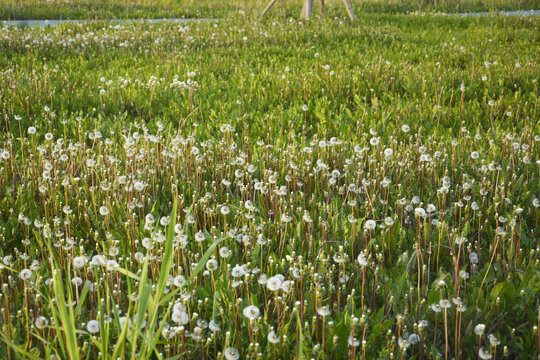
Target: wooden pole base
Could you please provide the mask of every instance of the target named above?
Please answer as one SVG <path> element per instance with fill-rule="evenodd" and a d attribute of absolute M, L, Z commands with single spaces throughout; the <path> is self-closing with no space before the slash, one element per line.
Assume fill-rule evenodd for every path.
<path fill-rule="evenodd" d="M 263 11 L 262 10 L 261 16 L 263 16 L 270 10 L 277 0 L 271 0 L 267 5 Z"/>
<path fill-rule="evenodd" d="M 306 20 L 310 20 L 312 13 L 314 0 L 304 0 L 301 16 L 305 18 Z M 352 6 L 349 0 L 342 0 L 343 2 L 349 17 L 352 21 L 356 21 L 357 19 L 352 8 Z M 278 0 L 271 0 L 262 12 L 261 15 L 262 16 L 266 15 L 276 2 Z M 325 14 L 324 13 L 325 7 L 324 0 L 321 0 L 321 13 Z"/>
<path fill-rule="evenodd" d="M 343 0 L 343 2 L 346 8 L 347 12 L 349 16 L 352 21 L 356 21 L 356 17 L 353 10 L 351 5 L 349 1 L 350 0 Z"/>
<path fill-rule="evenodd" d="M 306 20 L 310 20 L 312 12 L 314 0 L 305 0 L 304 5 L 305 12 L 305 16 Z"/>

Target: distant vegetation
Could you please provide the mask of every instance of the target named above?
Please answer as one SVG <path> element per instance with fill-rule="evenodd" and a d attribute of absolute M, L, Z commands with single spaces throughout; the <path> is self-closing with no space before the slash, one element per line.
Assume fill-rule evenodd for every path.
<path fill-rule="evenodd" d="M 104 0 L 91 1 L 87 0 L 0 0 L 0 19 L 92 19 L 181 18 L 208 18 L 225 17 L 240 11 L 244 11 L 251 15 L 258 15 L 269 0 L 120 0 L 116 1 Z M 381 13 L 424 12 L 453 12 L 476 11 L 509 10 L 529 10 L 538 8 L 538 2 L 534 0 L 489 0 L 485 1 L 473 0 L 431 0 L 427 1 L 417 0 L 369 0 L 357 1 L 353 0 L 352 4 L 357 13 Z M 275 7 L 272 11 L 284 16 L 297 16 L 300 12 L 303 0 L 277 0 Z M 342 14 L 341 0 L 325 0 L 326 8 L 330 16 L 337 16 Z M 320 9 L 320 2 L 315 0 L 314 10 Z"/>

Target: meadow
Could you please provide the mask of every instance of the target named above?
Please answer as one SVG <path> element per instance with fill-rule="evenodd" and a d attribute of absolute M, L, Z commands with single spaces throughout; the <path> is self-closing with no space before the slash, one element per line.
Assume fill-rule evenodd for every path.
<path fill-rule="evenodd" d="M 0 20 L 25 19 L 128 19 L 151 18 L 220 18 L 229 17 L 240 11 L 256 16 L 261 12 L 270 0 L 0 0 Z M 356 12 L 365 14 L 370 13 L 445 12 L 451 13 L 473 11 L 522 10 L 538 9 L 537 0 L 386 0 L 364 0 L 352 2 Z M 277 0 L 276 5 L 281 16 L 290 16 L 299 17 L 302 0 Z M 326 9 L 332 16 L 343 13 L 341 0 L 325 0 Z M 315 8 L 319 8 L 321 0 L 315 0 Z M 337 7 L 340 11 L 333 11 Z"/>
<path fill-rule="evenodd" d="M 503 17 L 463 18 L 431 13 L 399 14 L 404 3 L 382 3 L 363 13 L 369 2 L 355 8 L 359 22 L 351 23 L 337 3 L 328 5 L 328 15 L 302 21 L 290 1 L 264 19 L 256 16 L 258 9 L 248 1 L 235 8 L 209 1 L 204 10 L 184 9 L 216 20 L 184 23 L 78 23 L 46 28 L 2 27 L 0 40 L 0 359 L 539 359 L 540 340 L 540 116 L 538 106 L 540 17 Z M 166 5 L 145 1 L 141 17 L 150 17 Z M 516 6 L 520 3 L 493 2 L 470 8 Z M 12 2 L 28 14 L 40 13 L 23 2 Z M 71 0 L 63 14 L 75 14 L 77 1 Z M 119 7 L 135 2 L 121 0 Z"/>

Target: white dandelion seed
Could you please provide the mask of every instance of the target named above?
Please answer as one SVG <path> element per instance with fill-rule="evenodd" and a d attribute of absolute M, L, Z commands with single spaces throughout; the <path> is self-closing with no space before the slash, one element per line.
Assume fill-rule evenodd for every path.
<path fill-rule="evenodd" d="M 269 332 L 267 337 L 269 342 L 273 344 L 278 344 L 280 341 L 280 337 L 272 330 L 273 331 Z"/>
<path fill-rule="evenodd" d="M 364 267 L 368 265 L 368 262 L 363 252 L 360 252 L 357 259 L 359 263 L 362 267 Z"/>
<path fill-rule="evenodd" d="M 110 259 L 112 260 L 108 260 L 106 266 L 107 264 L 107 270 L 111 271 L 119 267 L 120 266 L 116 260 Z"/>
<path fill-rule="evenodd" d="M 145 185 L 144 183 L 140 181 L 136 181 L 133 185 L 135 190 L 139 192 L 143 191 L 145 187 Z"/>
<path fill-rule="evenodd" d="M 465 243 L 467 240 L 466 238 L 461 236 L 457 236 L 455 240 L 455 242 L 457 245 L 461 245 Z"/>
<path fill-rule="evenodd" d="M 380 143 L 380 139 L 378 137 L 374 137 L 370 139 L 370 144 L 373 146 L 378 146 Z"/>
<path fill-rule="evenodd" d="M 291 221 L 292 219 L 293 218 L 289 215 L 284 213 L 282 213 L 281 217 L 281 221 L 287 223 Z"/>
<path fill-rule="evenodd" d="M 91 262 L 93 266 L 105 266 L 106 264 L 107 258 L 102 255 L 94 255 Z"/>
<path fill-rule="evenodd" d="M 32 271 L 29 269 L 23 269 L 18 275 L 21 280 L 25 281 L 30 279 L 32 275 Z"/>
<path fill-rule="evenodd" d="M 224 355 L 226 359 L 227 360 L 238 360 L 240 357 L 240 355 L 237 349 L 233 347 L 230 347 L 226 349 L 225 348 Z"/>
<path fill-rule="evenodd" d="M 288 280 L 283 282 L 281 287 L 284 293 L 289 293 L 291 289 L 292 281 L 291 281 Z"/>
<path fill-rule="evenodd" d="M 376 228 L 376 224 L 375 220 L 367 220 L 364 225 L 365 229 L 370 230 L 375 230 Z"/>
<path fill-rule="evenodd" d="M 328 316 L 332 313 L 331 312 L 328 306 L 324 305 L 326 306 L 322 306 L 317 309 L 317 314 L 318 312 L 319 316 L 324 317 Z"/>
<path fill-rule="evenodd" d="M 237 265 L 232 269 L 231 274 L 232 276 L 236 278 L 242 277 L 245 273 L 245 272 L 242 266 Z"/>
<path fill-rule="evenodd" d="M 181 303 L 178 302 L 173 305 L 173 312 L 180 313 L 186 313 L 187 311 L 186 307 Z"/>
<path fill-rule="evenodd" d="M 483 335 L 485 331 L 485 324 L 477 324 L 474 329 L 475 334 L 478 336 L 483 336 Z"/>
<path fill-rule="evenodd" d="M 182 287 L 186 282 L 186 280 L 184 276 L 182 275 L 177 275 L 173 280 L 174 285 L 177 287 Z"/>
<path fill-rule="evenodd" d="M 173 312 L 172 316 L 171 317 L 172 321 L 180 325 L 185 325 L 189 323 L 189 315 L 185 312 Z"/>
<path fill-rule="evenodd" d="M 79 269 L 85 266 L 86 260 L 84 256 L 78 256 L 73 259 L 73 266 L 77 269 Z"/>
<path fill-rule="evenodd" d="M 254 305 L 250 305 L 243 309 L 243 315 L 247 317 L 248 319 L 253 320 L 257 319 L 259 317 L 260 313 L 260 312 L 259 308 Z"/>
<path fill-rule="evenodd" d="M 220 324 L 213 320 L 211 320 L 208 325 L 208 328 L 213 332 L 221 331 L 220 330 Z"/>
<path fill-rule="evenodd" d="M 333 256 L 333 260 L 338 264 L 344 263 L 346 261 L 346 257 L 341 253 L 340 252 L 336 252 Z"/>
<path fill-rule="evenodd" d="M 280 277 L 276 276 L 273 276 L 267 280 L 266 285 L 271 291 L 276 291 L 280 289 L 282 285 L 282 281 Z"/>
<path fill-rule="evenodd" d="M 407 342 L 411 345 L 417 344 L 420 340 L 420 337 L 416 334 L 412 334 L 408 336 Z"/>
<path fill-rule="evenodd" d="M 494 336 L 493 334 L 489 334 L 488 337 L 489 342 L 492 347 L 495 347 L 501 344 L 501 341 Z"/>
<path fill-rule="evenodd" d="M 214 271 L 218 269 L 218 262 L 214 259 L 209 259 L 206 264 L 206 268 L 210 271 Z"/>
<path fill-rule="evenodd" d="M 35 321 L 34 323 L 37 329 L 41 330 L 45 328 L 48 324 L 49 323 L 48 319 L 42 316 L 39 316 Z"/>
<path fill-rule="evenodd" d="M 415 216 L 426 218 L 427 216 L 427 215 L 426 211 L 422 208 L 420 207 L 418 207 L 414 209 Z"/>
<path fill-rule="evenodd" d="M 480 359 L 484 360 L 488 360 L 492 358 L 492 356 L 489 352 L 485 352 L 484 349 L 485 348 L 480 348 L 478 354 L 480 358 Z"/>
<path fill-rule="evenodd" d="M 268 281 L 268 278 L 266 274 L 261 274 L 258 278 L 257 282 L 261 285 L 266 285 Z"/>
<path fill-rule="evenodd" d="M 449 300 L 445 299 L 441 299 L 439 302 L 440 307 L 444 309 L 447 309 L 451 307 L 451 302 Z"/>
<path fill-rule="evenodd" d="M 201 243 L 199 242 L 203 242 L 205 240 L 205 236 L 203 232 L 202 231 L 198 231 L 195 235 L 195 241 Z"/>
<path fill-rule="evenodd" d="M 227 258 L 231 255 L 231 251 L 226 247 L 221 247 L 219 251 L 219 255 L 223 258 Z"/>
<path fill-rule="evenodd" d="M 360 341 L 355 337 L 354 337 L 352 333 L 351 333 L 348 339 L 348 342 L 349 346 L 356 347 L 358 347 L 360 345 Z"/>
<path fill-rule="evenodd" d="M 96 320 L 90 320 L 87 325 L 87 329 L 91 334 L 95 334 L 99 332 L 100 328 L 100 325 L 98 321 Z"/>

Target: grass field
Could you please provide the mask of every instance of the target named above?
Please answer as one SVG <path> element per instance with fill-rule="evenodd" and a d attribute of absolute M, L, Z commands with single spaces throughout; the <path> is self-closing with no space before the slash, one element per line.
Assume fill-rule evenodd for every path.
<path fill-rule="evenodd" d="M 538 359 L 540 343 L 540 225 L 539 17 L 461 18 L 430 14 L 391 14 L 402 5 L 373 3 L 373 10 L 351 23 L 335 3 L 329 16 L 300 21 L 290 2 L 265 20 L 256 17 L 253 3 L 241 11 L 209 1 L 196 17 L 220 14 L 217 21 L 168 24 L 73 24 L 44 29 L 3 27 L 0 43 L 0 359 Z M 105 3 L 95 16 L 151 17 L 166 8 L 127 1 L 113 8 Z M 31 9 L 15 1 L 1 16 L 47 14 L 46 3 Z M 77 9 L 68 2 L 53 11 L 71 18 Z M 179 2 L 162 5 L 180 9 Z"/>
<path fill-rule="evenodd" d="M 0 0 L 0 20 L 23 19 L 115 19 L 162 18 L 208 18 L 227 17 L 241 11 L 251 15 L 259 14 L 270 0 L 113 0 Z M 364 0 L 362 1 L 352 1 L 353 7 L 357 13 L 393 13 L 416 12 L 451 12 L 510 10 L 525 10 L 538 9 L 538 2 L 534 0 L 399 0 Z M 275 7 L 272 11 L 284 16 L 293 16 L 297 17 L 300 12 L 302 0 L 277 0 Z M 335 9 L 342 7 L 341 0 L 325 0 L 326 9 L 332 17 L 340 12 Z M 319 0 L 315 4 L 315 8 L 319 9 Z"/>

